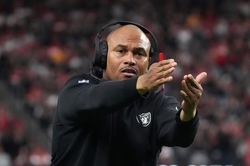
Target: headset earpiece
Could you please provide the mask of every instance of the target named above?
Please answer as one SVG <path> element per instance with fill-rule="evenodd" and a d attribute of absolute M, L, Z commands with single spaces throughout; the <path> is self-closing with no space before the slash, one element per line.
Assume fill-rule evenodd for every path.
<path fill-rule="evenodd" d="M 108 47 L 107 42 L 108 41 L 104 40 L 100 42 L 99 45 L 99 55 L 101 55 L 100 60 L 101 58 L 100 62 L 100 66 L 102 69 L 106 69 L 106 65 L 107 63 L 106 60 L 107 62 Z"/>

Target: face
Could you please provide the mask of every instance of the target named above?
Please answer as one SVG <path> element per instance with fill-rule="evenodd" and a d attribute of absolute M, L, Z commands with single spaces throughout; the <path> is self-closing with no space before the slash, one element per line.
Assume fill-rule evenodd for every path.
<path fill-rule="evenodd" d="M 149 54 L 150 46 L 150 42 L 146 35 L 137 27 L 133 25 L 127 25 L 121 27 L 110 34 L 107 39 L 108 45 L 107 67 L 103 74 L 103 78 L 110 80 L 122 80 L 133 77 L 141 75 L 145 73 L 148 67 L 150 60 Z"/>

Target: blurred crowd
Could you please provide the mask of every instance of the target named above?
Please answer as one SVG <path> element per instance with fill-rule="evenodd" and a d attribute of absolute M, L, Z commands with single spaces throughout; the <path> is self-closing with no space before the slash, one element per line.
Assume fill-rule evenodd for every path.
<path fill-rule="evenodd" d="M 190 73 L 195 75 L 202 71 L 208 72 L 208 77 L 203 84 L 204 92 L 199 105 L 200 127 L 194 143 L 189 148 L 164 147 L 161 154 L 159 164 L 164 165 L 174 164 L 179 165 L 210 165 L 214 164 L 250 166 L 250 20 L 250 2 L 246 0 L 159 0 L 149 1 L 143 0 L 122 0 L 118 1 L 112 0 L 46 0 L 42 1 L 34 0 L 1 0 L 0 5 L 0 81 L 4 82 L 9 92 L 15 96 L 17 101 L 22 99 L 24 108 L 20 110 L 36 120 L 43 132 L 47 135 L 48 141 L 51 141 L 51 126 L 59 92 L 66 80 L 75 73 L 88 72 L 94 57 L 94 39 L 102 26 L 112 21 L 127 20 L 139 23 L 151 30 L 156 36 L 159 46 L 159 51 L 163 52 L 166 58 L 173 58 L 177 61 L 178 66 L 173 75 L 174 79 L 171 83 L 165 85 L 166 94 L 173 95 L 181 101 L 179 92 L 182 75 Z M 14 116 L 5 103 L 0 101 L 0 166 L 49 166 L 50 154 L 49 148 L 36 144 L 34 140 L 26 137 L 25 123 L 21 118 Z M 155 57 L 153 61 L 159 60 Z"/>

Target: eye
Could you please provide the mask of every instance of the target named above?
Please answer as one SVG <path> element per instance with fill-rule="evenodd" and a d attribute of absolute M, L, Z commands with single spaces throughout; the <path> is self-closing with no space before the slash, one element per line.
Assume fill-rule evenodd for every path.
<path fill-rule="evenodd" d="M 123 49 L 118 49 L 115 51 L 121 54 L 127 52 Z"/>
<path fill-rule="evenodd" d="M 139 52 L 135 52 L 134 55 L 139 56 L 145 56 L 147 55 L 143 52 L 141 51 L 137 51 Z"/>
<path fill-rule="evenodd" d="M 117 52 L 122 53 L 125 51 L 121 49 L 120 49 L 118 50 L 117 51 Z"/>

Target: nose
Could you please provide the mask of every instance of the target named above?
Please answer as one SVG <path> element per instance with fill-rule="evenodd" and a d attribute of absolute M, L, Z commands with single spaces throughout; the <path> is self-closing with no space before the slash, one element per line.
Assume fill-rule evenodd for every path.
<path fill-rule="evenodd" d="M 136 61 L 135 62 L 135 58 L 133 54 L 134 53 L 128 52 L 126 56 L 125 55 L 125 59 L 124 63 L 127 64 L 131 65 L 135 65 Z"/>

